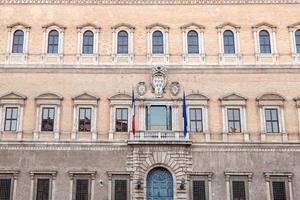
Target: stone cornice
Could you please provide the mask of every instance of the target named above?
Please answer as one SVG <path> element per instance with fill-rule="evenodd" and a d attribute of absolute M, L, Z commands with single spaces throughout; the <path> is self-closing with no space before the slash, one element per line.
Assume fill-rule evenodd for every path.
<path fill-rule="evenodd" d="M 270 0 L 266 1 L 262 0 L 0 0 L 0 4 L 5 4 L 9 5 L 18 4 L 47 4 L 51 5 L 51 4 L 74 5 L 80 4 L 81 5 L 221 5 L 244 4 L 296 4 L 300 3 L 300 0 Z"/>

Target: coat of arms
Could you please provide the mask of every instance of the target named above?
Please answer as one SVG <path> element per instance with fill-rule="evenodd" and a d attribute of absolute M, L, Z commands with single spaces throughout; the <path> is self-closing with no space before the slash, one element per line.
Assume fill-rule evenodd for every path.
<path fill-rule="evenodd" d="M 167 80 L 166 71 L 165 67 L 161 65 L 156 65 L 158 66 L 154 66 L 152 71 L 151 84 L 156 97 L 159 98 L 161 98 L 163 93 L 166 86 Z"/>

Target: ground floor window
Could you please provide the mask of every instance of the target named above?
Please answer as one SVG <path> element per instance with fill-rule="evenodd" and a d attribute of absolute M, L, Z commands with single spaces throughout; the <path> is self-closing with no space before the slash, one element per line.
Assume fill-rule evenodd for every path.
<path fill-rule="evenodd" d="M 113 174 L 111 175 L 112 189 L 112 195 L 111 193 L 112 200 L 129 200 L 130 198 L 130 175 L 124 174 Z"/>
<path fill-rule="evenodd" d="M 148 106 L 146 110 L 146 124 L 147 130 L 172 130 L 172 111 L 171 106 L 159 105 L 150 105 L 152 106 Z"/>
<path fill-rule="evenodd" d="M 1 178 L 0 181 L 0 200 L 11 200 L 11 190 L 12 180 L 9 178 Z"/>

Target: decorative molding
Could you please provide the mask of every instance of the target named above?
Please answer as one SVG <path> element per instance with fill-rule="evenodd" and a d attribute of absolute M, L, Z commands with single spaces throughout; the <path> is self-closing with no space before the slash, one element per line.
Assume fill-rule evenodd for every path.
<path fill-rule="evenodd" d="M 0 0 L 0 4 L 55 4 L 74 5 L 78 4 L 83 5 L 222 5 L 224 4 L 229 5 L 258 4 L 299 4 L 300 0 L 271 0 L 267 1 L 259 0 L 221 0 L 217 1 L 205 0 L 146 0 L 142 1 L 138 0 L 37 0 L 39 1 L 33 0 Z"/>
<path fill-rule="evenodd" d="M 7 26 L 7 28 L 11 28 L 10 29 L 14 27 L 20 26 L 26 28 L 24 29 L 29 29 L 32 27 L 24 23 L 19 22 L 15 22 L 17 23 L 14 23 L 10 25 Z"/>
<path fill-rule="evenodd" d="M 54 23 L 49 23 L 43 26 L 42 27 L 42 28 L 47 29 L 51 27 L 58 27 L 59 29 L 63 29 L 63 30 L 67 28 L 65 26 L 52 22 Z"/>
<path fill-rule="evenodd" d="M 202 25 L 195 23 L 190 23 L 186 24 L 180 27 L 182 29 L 186 29 L 191 27 L 195 27 L 199 29 L 204 29 L 206 28 Z"/>

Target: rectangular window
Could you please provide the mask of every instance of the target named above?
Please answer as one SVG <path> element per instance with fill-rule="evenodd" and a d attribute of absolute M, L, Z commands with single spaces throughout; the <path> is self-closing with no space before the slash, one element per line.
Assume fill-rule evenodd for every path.
<path fill-rule="evenodd" d="M 89 192 L 89 179 L 77 179 L 76 182 L 76 188 L 75 195 L 76 199 L 74 200 L 89 200 L 90 197 Z"/>
<path fill-rule="evenodd" d="M 0 182 L 0 200 L 11 200 L 11 188 L 12 182 L 11 184 L 11 179 L 7 178 L 3 178 L 3 180 L 1 177 Z"/>
<path fill-rule="evenodd" d="M 116 122 L 115 126 L 116 132 L 127 132 L 128 130 L 128 109 L 126 108 L 117 108 L 116 111 Z"/>
<path fill-rule="evenodd" d="M 200 108 L 191 108 L 190 110 L 189 108 L 190 114 L 190 131 L 193 132 L 203 132 L 203 124 L 202 113 L 202 109 Z"/>
<path fill-rule="evenodd" d="M 283 181 L 273 181 L 272 184 L 273 200 L 287 200 L 286 193 L 285 182 Z"/>
<path fill-rule="evenodd" d="M 146 118 L 147 124 L 147 130 L 172 130 L 172 111 L 171 106 L 166 106 L 154 105 L 146 108 L 147 112 Z"/>
<path fill-rule="evenodd" d="M 203 180 L 194 180 L 192 183 L 192 192 L 193 200 L 206 200 L 206 192 L 205 181 Z"/>
<path fill-rule="evenodd" d="M 41 131 L 53 131 L 54 129 L 54 125 L 55 109 L 53 108 L 48 108 L 44 107 L 46 108 L 42 108 L 42 120 Z"/>
<path fill-rule="evenodd" d="M 269 133 L 279 133 L 279 124 L 278 113 L 278 109 L 274 108 L 267 108 L 269 109 L 265 109 L 265 118 L 266 132 Z"/>
<path fill-rule="evenodd" d="M 79 111 L 79 125 L 78 130 L 82 132 L 90 132 L 91 130 L 91 113 L 92 109 L 90 108 L 80 108 Z"/>
<path fill-rule="evenodd" d="M 232 199 L 235 200 L 245 200 L 246 198 L 246 192 L 245 181 L 232 181 Z"/>
<path fill-rule="evenodd" d="M 236 133 L 237 131 L 237 133 L 241 132 L 241 126 L 240 109 L 238 108 L 228 108 L 227 111 L 228 127 L 228 132 L 232 133 Z"/>
<path fill-rule="evenodd" d="M 127 180 L 115 180 L 115 189 L 114 193 L 115 195 L 115 199 L 113 200 L 127 200 L 127 190 L 128 192 L 127 183 L 128 185 Z"/>
<path fill-rule="evenodd" d="M 36 196 L 36 200 L 49 200 L 50 194 L 50 179 L 46 178 L 39 178 L 37 179 Z"/>
<path fill-rule="evenodd" d="M 17 124 L 18 112 L 18 108 L 16 107 L 7 107 L 6 110 L 5 115 L 5 119 L 4 130 L 7 131 L 16 131 L 17 129 Z"/>

